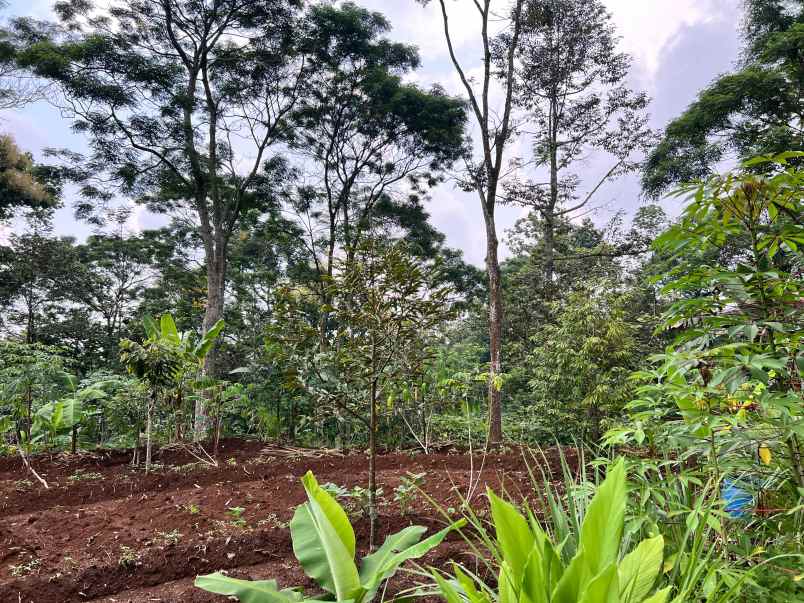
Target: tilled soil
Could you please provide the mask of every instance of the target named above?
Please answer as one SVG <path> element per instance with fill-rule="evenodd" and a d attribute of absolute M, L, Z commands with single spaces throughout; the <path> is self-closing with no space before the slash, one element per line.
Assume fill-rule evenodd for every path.
<path fill-rule="evenodd" d="M 364 454 L 341 454 L 265 447 L 262 443 L 232 440 L 222 442 L 217 468 L 200 462 L 185 450 L 172 448 L 156 454 L 157 469 L 148 475 L 129 466 L 130 454 L 122 451 L 74 455 L 38 456 L 31 462 L 51 487 L 45 490 L 15 458 L 0 458 L 0 603 L 115 602 L 119 603 L 227 601 L 192 587 L 196 575 L 226 569 L 231 576 L 255 579 L 277 578 L 281 586 L 311 586 L 293 557 L 288 521 L 305 496 L 299 477 L 311 469 L 321 483 L 331 482 L 350 488 L 367 484 L 367 462 Z M 384 493 L 380 513 L 381 537 L 414 523 L 438 530 L 446 522 L 424 495 L 419 495 L 403 516 L 393 491 L 407 473 L 426 473 L 423 491 L 445 509 L 456 508 L 468 494 L 481 507 L 486 484 L 517 498 L 528 496 L 533 488 L 524 457 L 519 451 L 486 456 L 442 452 L 428 455 L 409 453 L 383 454 L 378 460 L 378 482 Z M 466 547 L 458 534 L 421 561 L 423 565 L 443 566 L 449 560 L 466 556 Z M 368 535 L 367 520 L 355 518 L 358 542 L 365 545 Z M 394 586 L 415 584 L 414 577 L 401 578 Z M 558 470 L 558 458 L 548 454 L 552 471 Z M 228 509 L 235 507 L 246 509 L 239 518 Z"/>

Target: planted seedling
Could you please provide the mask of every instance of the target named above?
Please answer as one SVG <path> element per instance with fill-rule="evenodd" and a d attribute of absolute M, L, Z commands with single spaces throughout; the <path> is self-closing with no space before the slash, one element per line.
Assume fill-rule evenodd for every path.
<path fill-rule="evenodd" d="M 183 535 L 176 529 L 169 532 L 163 532 L 161 531 L 157 532 L 157 540 L 161 541 L 162 546 L 173 546 L 177 545 Z"/>
<path fill-rule="evenodd" d="M 132 548 L 121 544 L 118 560 L 118 566 L 130 569 L 139 564 L 140 556 L 138 552 Z"/>
<path fill-rule="evenodd" d="M 237 506 L 235 507 L 228 507 L 226 514 L 231 518 L 230 523 L 235 526 L 241 528 L 245 528 L 247 524 L 246 520 L 242 517 L 244 512 L 245 512 L 245 508 Z"/>
<path fill-rule="evenodd" d="M 360 517 L 368 517 L 370 509 L 370 489 L 359 486 L 356 486 L 348 493 L 351 501 L 351 510 Z M 376 491 L 376 500 L 378 501 L 378 505 L 382 504 L 383 489 L 379 487 Z"/>
<path fill-rule="evenodd" d="M 412 473 L 408 472 L 407 475 L 401 478 L 401 482 L 394 490 L 394 501 L 398 503 L 400 508 L 401 515 L 407 515 L 411 509 L 413 504 L 418 498 L 417 493 L 424 483 L 426 474 L 425 472 L 419 473 Z"/>
<path fill-rule="evenodd" d="M 71 475 L 67 477 L 67 480 L 71 482 L 90 481 L 103 480 L 103 475 L 98 472 L 87 472 L 81 469 L 76 469 L 76 471 Z"/>
<path fill-rule="evenodd" d="M 193 503 L 189 503 L 183 506 L 183 507 L 189 514 L 194 515 L 198 515 L 200 512 L 200 508 L 197 504 Z"/>
<path fill-rule="evenodd" d="M 28 575 L 36 571 L 41 564 L 41 560 L 33 557 L 28 562 L 16 565 L 10 565 L 9 569 L 10 573 L 13 577 L 20 577 Z"/>

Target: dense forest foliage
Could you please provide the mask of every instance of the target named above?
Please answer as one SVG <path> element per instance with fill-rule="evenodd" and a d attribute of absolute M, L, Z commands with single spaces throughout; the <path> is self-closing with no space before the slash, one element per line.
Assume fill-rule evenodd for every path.
<path fill-rule="evenodd" d="M 500 585 L 460 572 L 435 579 L 447 601 L 611 601 L 789 601 L 799 595 L 804 486 L 802 395 L 804 312 L 804 103 L 804 3 L 773 0 L 744 1 L 743 52 L 733 72 L 718 77 L 661 132 L 649 128 L 650 98 L 630 85 L 631 57 L 621 52 L 610 15 L 600 0 L 515 0 L 495 9 L 488 0 L 468 3 L 481 52 L 478 70 L 453 51 L 450 1 L 436 0 L 460 93 L 453 95 L 437 82 L 418 84 L 419 50 L 389 37 L 388 19 L 353 2 L 142 0 L 107 5 L 71 0 L 56 3 L 56 22 L 14 18 L 0 34 L 0 106 L 6 112 L 33 102 L 49 102 L 86 141 L 85 150 L 49 149 L 38 162 L 8 135 L 0 137 L 0 218 L 15 227 L 0 248 L 0 452 L 23 456 L 56 449 L 133 448 L 133 461 L 150 470 L 152 447 L 184 441 L 216 461 L 219 440 L 230 435 L 302 446 L 370 450 L 369 495 L 374 506 L 376 450 L 410 449 L 574 446 L 587 451 L 591 472 L 619 454 L 593 504 L 587 490 L 572 520 L 554 516 L 549 538 L 504 501 L 490 494 L 496 540 L 479 516 L 467 515 L 490 546 Z M 487 247 L 484 267 L 471 266 L 429 221 L 428 208 L 446 183 L 476 195 L 484 222 L 473 225 Z M 610 599 L 580 596 L 622 546 L 665 561 L 659 577 Z M 562 558 L 578 584 L 540 582 L 508 548 L 505 529 L 527 531 L 546 567 Z M 645 199 L 636 210 L 600 220 L 601 190 L 629 174 L 639 176 Z M 624 534 L 595 553 L 590 534 L 604 504 L 629 515 Z M 67 203 L 93 232 L 85 238 L 56 235 L 54 212 Z M 127 225 L 136 205 L 160 216 L 164 227 L 134 232 Z M 499 232 L 494 211 L 517 205 L 524 215 L 511 230 Z M 735 487 L 751 495 L 750 509 L 729 507 L 723 491 Z M 312 510 L 325 497 L 312 476 L 304 481 Z M 679 209 L 668 215 L 657 201 L 670 198 Z M 636 557 L 619 560 L 621 578 Z M 517 583 L 505 591 L 503 573 Z"/>

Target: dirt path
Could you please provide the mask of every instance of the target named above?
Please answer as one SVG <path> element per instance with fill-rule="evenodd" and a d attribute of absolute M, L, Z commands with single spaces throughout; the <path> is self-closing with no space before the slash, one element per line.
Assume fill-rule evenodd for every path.
<path fill-rule="evenodd" d="M 191 587 L 195 575 L 225 569 L 232 575 L 256 579 L 277 578 L 282 586 L 309 585 L 294 559 L 287 523 L 305 495 L 298 478 L 309 468 L 322 483 L 331 482 L 349 488 L 368 482 L 364 455 L 289 454 L 254 442 L 226 441 L 223 445 L 218 468 L 201 465 L 183 450 L 169 450 L 158 456 L 159 470 L 148 476 L 127 466 L 127 453 L 35 458 L 35 467 L 51 484 L 49 491 L 32 482 L 14 459 L 0 459 L 0 602 L 29 603 L 105 602 L 112 603 L 226 601 Z M 378 483 L 383 489 L 381 523 L 384 534 L 414 523 L 437 529 L 445 522 L 421 495 L 403 516 L 392 494 L 406 473 L 425 473 L 424 491 L 445 508 L 458 506 L 473 484 L 479 502 L 486 484 L 522 497 L 532 490 L 521 453 L 487 456 L 482 473 L 477 472 L 481 460 L 476 456 L 473 471 L 467 454 L 387 454 L 378 459 Z M 454 542 L 432 553 L 425 563 L 438 565 L 461 552 L 461 542 Z M 355 519 L 359 542 L 366 542 L 367 526 L 363 519 Z M 230 510 L 236 507 L 244 509 L 240 516 Z"/>

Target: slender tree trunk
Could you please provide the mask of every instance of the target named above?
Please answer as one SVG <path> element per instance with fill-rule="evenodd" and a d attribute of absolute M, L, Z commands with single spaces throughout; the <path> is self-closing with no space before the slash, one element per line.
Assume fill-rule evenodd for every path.
<path fill-rule="evenodd" d="M 149 473 L 151 464 L 152 454 L 152 414 L 154 406 L 154 399 L 150 398 L 148 403 L 146 421 L 146 449 L 145 470 L 146 474 Z"/>
<path fill-rule="evenodd" d="M 32 393 L 31 388 L 29 385 L 26 390 L 26 406 L 27 410 L 26 419 L 26 438 L 29 445 L 31 440 L 32 424 Z"/>
<path fill-rule="evenodd" d="M 376 431 L 377 427 L 376 396 L 377 384 L 375 379 L 371 384 L 370 399 L 369 449 L 369 510 L 370 530 L 369 545 L 371 552 L 375 549 L 378 527 L 378 519 L 376 499 Z"/>
<path fill-rule="evenodd" d="M 487 243 L 486 264 L 489 289 L 489 351 L 490 355 L 489 364 L 488 395 L 488 431 L 487 446 L 492 447 L 498 445 L 502 440 L 502 407 L 501 392 L 497 385 L 497 377 L 502 373 L 501 361 L 503 309 L 500 268 L 498 254 L 498 242 L 493 214 L 485 210 Z"/>

